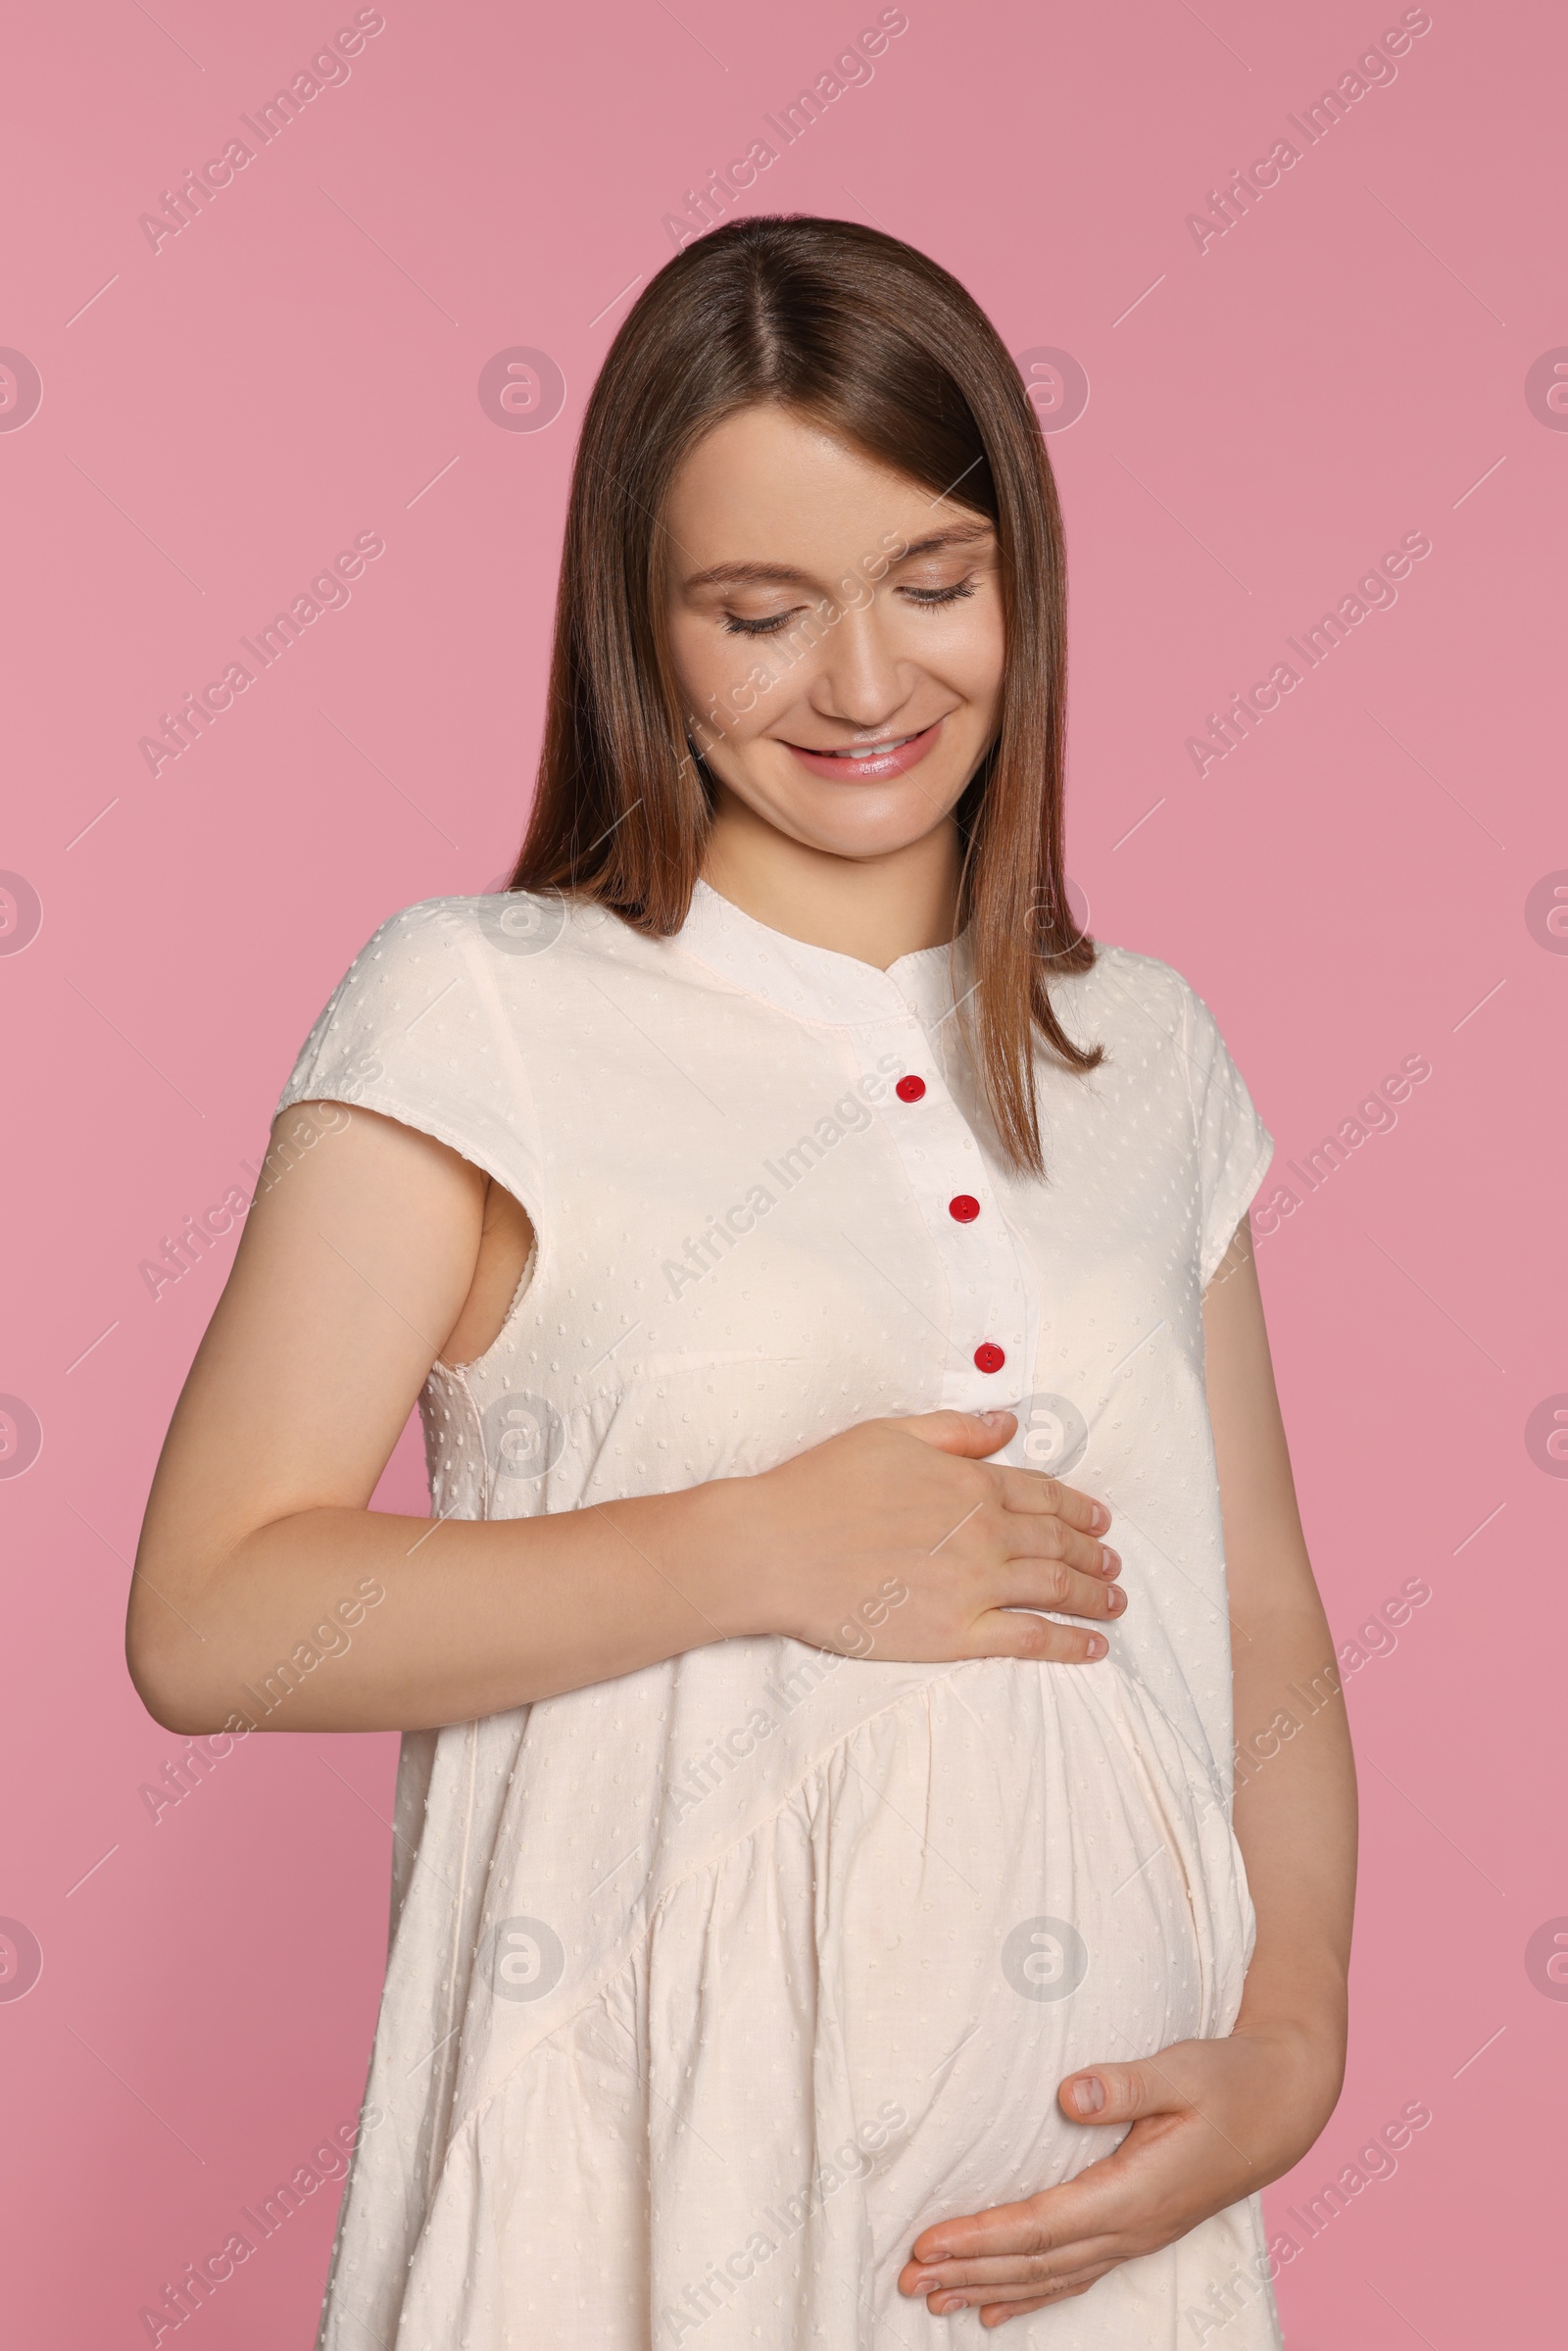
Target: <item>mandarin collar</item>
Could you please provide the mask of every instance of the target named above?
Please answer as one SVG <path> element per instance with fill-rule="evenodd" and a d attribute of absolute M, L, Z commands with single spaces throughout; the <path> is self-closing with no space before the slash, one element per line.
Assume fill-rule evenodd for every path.
<path fill-rule="evenodd" d="M 885 970 L 838 952 L 792 938 L 760 922 L 700 879 L 696 883 L 686 922 L 671 943 L 741 989 L 801 1019 L 825 1025 L 854 1026 L 914 1016 L 927 1026 L 944 1018 L 972 986 L 971 925 L 954 943 L 906 954 Z"/>

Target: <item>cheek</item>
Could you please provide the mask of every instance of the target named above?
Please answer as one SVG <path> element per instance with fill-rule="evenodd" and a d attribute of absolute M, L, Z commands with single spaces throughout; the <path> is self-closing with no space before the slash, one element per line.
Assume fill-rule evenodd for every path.
<path fill-rule="evenodd" d="M 905 607 L 894 627 L 898 655 L 973 708 L 977 717 L 990 721 L 1000 705 L 1005 651 L 1004 632 L 1000 598 L 989 585 L 952 607 L 921 610 Z"/>
<path fill-rule="evenodd" d="M 668 616 L 668 641 L 672 665 L 680 696 L 688 710 L 702 712 L 724 682 L 717 672 L 710 630 L 698 626 L 689 615 L 675 612 Z"/>
<path fill-rule="evenodd" d="M 670 615 L 669 646 L 675 676 L 685 710 L 706 721 L 713 731 L 742 742 L 759 732 L 774 707 L 777 688 L 775 672 L 782 664 L 777 646 L 770 651 L 768 639 L 729 634 L 708 620 L 684 613 Z"/>

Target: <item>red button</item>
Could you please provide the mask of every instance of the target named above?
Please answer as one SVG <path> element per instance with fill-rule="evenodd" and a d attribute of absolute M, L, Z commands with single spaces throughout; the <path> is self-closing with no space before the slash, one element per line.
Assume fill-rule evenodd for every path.
<path fill-rule="evenodd" d="M 906 1075 L 897 1082 L 895 1091 L 899 1099 L 907 1103 L 912 1103 L 922 1099 L 926 1091 L 925 1081 L 914 1075 Z"/>
<path fill-rule="evenodd" d="M 956 1222 L 965 1223 L 974 1221 L 980 1213 L 980 1201 L 971 1196 L 959 1195 L 951 1200 L 949 1205 L 949 1213 Z"/>
<path fill-rule="evenodd" d="M 975 1350 L 974 1359 L 977 1368 L 984 1373 L 995 1373 L 1004 1366 L 1005 1359 L 1004 1350 L 994 1343 L 985 1342 Z"/>

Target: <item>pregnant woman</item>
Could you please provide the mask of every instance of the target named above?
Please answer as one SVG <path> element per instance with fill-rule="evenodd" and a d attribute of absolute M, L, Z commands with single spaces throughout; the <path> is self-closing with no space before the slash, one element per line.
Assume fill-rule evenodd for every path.
<path fill-rule="evenodd" d="M 324 2351 L 873 2351 L 1020 2321 L 1020 2339 L 1060 2351 L 1279 2343 L 1257 2191 L 1305 2153 L 1339 2094 L 1353 1866 L 1353 1780 L 1330 1640 L 1298 1525 L 1245 1216 L 1271 1147 L 1205 1005 L 1168 965 L 1089 940 L 1069 911 L 1062 867 L 1064 555 L 1053 481 L 1027 392 L 993 327 L 945 270 L 871 229 L 795 218 L 732 223 L 678 255 L 629 313 L 589 402 L 569 501 L 543 764 L 511 889 L 416 905 L 381 926 L 325 1005 L 283 1094 L 265 1180 L 159 1466 L 131 1598 L 128 1654 L 145 1703 L 173 1730 L 401 1730 L 387 1984 L 319 2338 Z M 433 1516 L 404 1519 L 368 1505 L 416 1397 L 426 1436 Z"/>

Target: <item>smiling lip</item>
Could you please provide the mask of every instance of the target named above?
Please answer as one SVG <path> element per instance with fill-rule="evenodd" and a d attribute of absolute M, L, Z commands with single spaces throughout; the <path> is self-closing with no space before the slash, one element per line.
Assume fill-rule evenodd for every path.
<path fill-rule="evenodd" d="M 794 744 L 785 747 L 812 772 L 839 781 L 883 780 L 903 774 L 922 759 L 934 745 L 942 720 L 938 720 L 922 731 L 901 738 L 890 734 L 881 744 L 865 746 L 868 757 L 823 752 Z"/>

